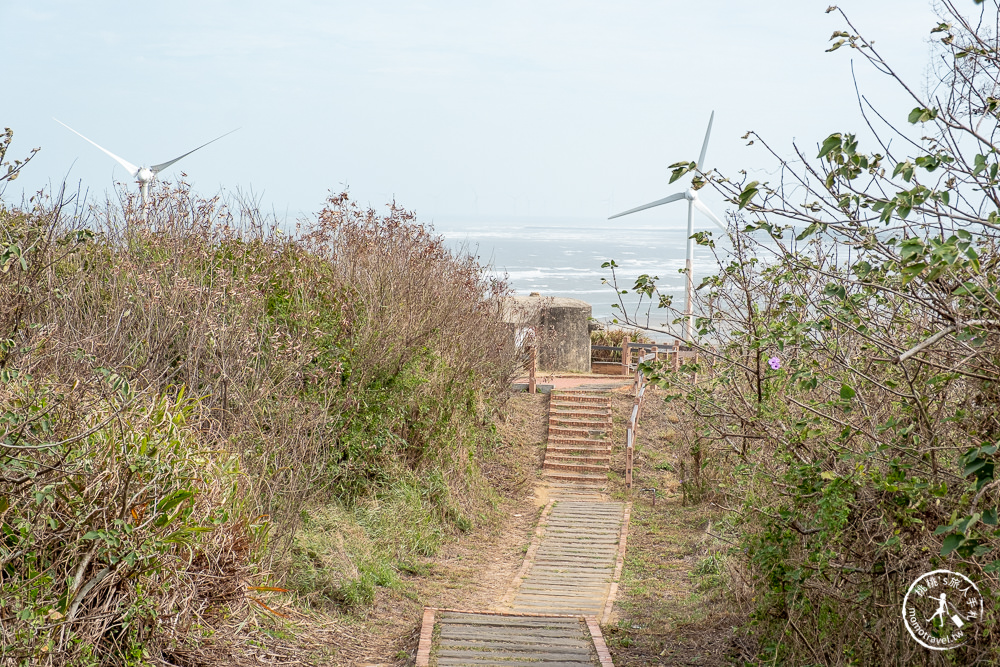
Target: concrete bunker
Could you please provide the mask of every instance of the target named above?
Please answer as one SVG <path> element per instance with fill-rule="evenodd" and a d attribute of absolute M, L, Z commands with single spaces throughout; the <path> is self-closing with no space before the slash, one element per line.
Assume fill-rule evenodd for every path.
<path fill-rule="evenodd" d="M 558 297 L 542 297 L 534 293 L 530 296 L 510 296 L 505 306 L 505 319 L 511 327 L 515 346 L 519 346 L 526 338 L 534 337 L 538 352 L 538 368 L 543 371 L 591 372 L 591 355 L 590 322 L 592 308 L 589 303 L 577 299 Z"/>

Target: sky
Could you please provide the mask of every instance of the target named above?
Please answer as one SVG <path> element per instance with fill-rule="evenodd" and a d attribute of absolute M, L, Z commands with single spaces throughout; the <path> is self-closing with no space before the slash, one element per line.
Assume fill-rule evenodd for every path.
<path fill-rule="evenodd" d="M 242 129 L 180 161 L 161 175 L 175 179 L 182 171 L 200 194 L 243 191 L 283 218 L 296 219 L 319 211 L 327 194 L 347 188 L 355 200 L 378 208 L 394 200 L 426 221 L 564 217 L 593 221 L 677 191 L 679 184 L 668 185 L 669 163 L 697 159 L 710 112 L 717 112 L 706 165 L 730 175 L 744 168 L 757 180 L 776 179 L 774 159 L 739 138 L 753 128 L 786 156 L 793 140 L 808 148 L 837 130 L 865 134 L 851 76 L 852 57 L 862 92 L 888 116 L 902 121 L 913 105 L 849 48 L 826 54 L 831 33 L 846 27 L 839 14 L 826 12 L 828 0 L 690 1 L 448 1 L 175 0 L 159 3 L 53 0 L 0 0 L 0 24 L 5 44 L 0 125 L 16 132 L 8 158 L 43 149 L 4 196 L 9 201 L 65 179 L 99 196 L 131 178 L 114 161 L 54 121 L 53 116 L 130 162 L 144 165 L 166 161 L 237 127 Z M 925 0 L 845 0 L 840 5 L 855 24 L 917 88 L 922 87 L 931 52 L 928 40 L 935 17 Z M 656 209 L 637 215 L 685 218 L 684 206 Z M 727 206 L 717 194 L 702 196 L 719 215 Z"/>

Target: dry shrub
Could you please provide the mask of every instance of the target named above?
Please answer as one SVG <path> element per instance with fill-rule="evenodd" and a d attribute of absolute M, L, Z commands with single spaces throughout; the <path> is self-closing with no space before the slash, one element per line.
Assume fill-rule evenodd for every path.
<path fill-rule="evenodd" d="M 247 586 L 276 564 L 284 565 L 305 507 L 340 501 L 373 536 L 386 558 L 375 564 L 377 584 L 393 579 L 394 559 L 425 547 L 399 547 L 386 515 L 405 507 L 420 516 L 431 513 L 443 531 L 465 530 L 489 494 L 478 474 L 474 453 L 489 451 L 491 417 L 503 400 L 514 362 L 499 312 L 506 285 L 492 279 L 469 256 L 456 256 L 408 213 L 393 206 L 387 216 L 353 206 L 344 195 L 332 197 L 317 219 L 286 235 L 250 201 L 197 198 L 184 183 L 155 187 L 148 212 L 140 211 L 134 196 L 88 208 L 63 195 L 37 198 L 19 209 L 0 208 L 0 372 L 7 389 L 0 402 L 0 499 L 5 540 L 0 546 L 6 593 L 0 619 L 12 656 L 64 664 L 115 664 L 134 659 L 172 659 L 177 664 L 216 664 L 254 653 L 246 639 L 267 602 L 246 597 Z M 152 533 L 135 528 L 168 511 L 160 503 L 180 489 L 183 517 Z M 151 445 L 162 440 L 176 444 L 172 449 Z M 187 533 L 162 533 L 181 524 Z"/>

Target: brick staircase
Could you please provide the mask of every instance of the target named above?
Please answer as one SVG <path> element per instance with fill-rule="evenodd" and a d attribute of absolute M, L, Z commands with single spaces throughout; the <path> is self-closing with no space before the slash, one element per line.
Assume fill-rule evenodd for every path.
<path fill-rule="evenodd" d="M 604 487 L 607 482 L 607 473 L 610 469 L 611 443 L 610 437 L 612 421 L 610 395 L 606 390 L 594 389 L 552 391 L 550 397 L 547 446 L 543 466 L 543 474 L 549 481 L 592 487 Z"/>

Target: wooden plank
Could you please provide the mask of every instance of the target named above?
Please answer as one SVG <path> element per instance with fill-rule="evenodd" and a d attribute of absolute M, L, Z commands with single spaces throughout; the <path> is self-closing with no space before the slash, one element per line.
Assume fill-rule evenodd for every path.
<path fill-rule="evenodd" d="M 440 649 L 460 647 L 476 647 L 501 650 L 507 650 L 511 647 L 527 647 L 534 650 L 577 649 L 589 652 L 589 641 L 575 638 L 553 637 L 538 637 L 530 635 L 508 635 L 504 636 L 492 635 L 487 636 L 453 635 L 446 636 L 442 634 L 439 641 Z"/>
<path fill-rule="evenodd" d="M 592 535 L 594 536 L 582 535 L 577 531 L 554 532 L 549 535 L 549 539 L 542 543 L 541 548 L 544 548 L 549 545 L 571 546 L 575 545 L 601 547 L 609 544 L 616 545 L 619 539 L 620 527 L 614 530 L 609 530 L 600 535 Z"/>
<path fill-rule="evenodd" d="M 526 654 L 533 656 L 544 656 L 548 655 L 563 656 L 571 656 L 579 658 L 586 658 L 591 656 L 591 648 L 582 642 L 580 647 L 562 646 L 550 648 L 539 644 L 527 644 L 506 643 L 502 646 L 490 651 L 491 654 L 507 655 L 516 656 Z M 484 648 L 481 642 L 473 642 L 450 641 L 446 644 L 443 644 L 440 653 L 457 650 L 480 650 Z"/>
<path fill-rule="evenodd" d="M 604 601 L 604 591 L 592 593 L 584 593 L 580 594 L 571 592 L 557 591 L 525 591 L 516 598 L 515 603 L 519 605 L 534 602 L 554 604 L 557 601 L 563 602 L 574 605 L 584 605 L 599 604 L 603 609 Z"/>
<path fill-rule="evenodd" d="M 592 666 L 599 664 L 596 656 L 591 655 L 584 658 L 577 656 L 540 656 L 535 661 L 523 655 L 500 655 L 492 653 L 485 653 L 474 651 L 449 651 L 438 656 L 438 664 L 484 664 L 507 665 L 535 665 L 547 667 L 564 664 L 577 665 L 583 664 Z M 469 661 L 486 661 L 484 662 L 467 662 Z M 442 661 L 450 661 L 446 663 Z"/>
<path fill-rule="evenodd" d="M 604 599 L 595 599 L 591 601 L 565 598 L 560 598 L 553 596 L 545 596 L 538 598 L 516 599 L 513 607 L 541 612 L 547 612 L 556 609 L 565 609 L 573 613 L 587 613 L 592 615 L 598 613 L 604 606 Z"/>
<path fill-rule="evenodd" d="M 552 582 L 570 582 L 582 586 L 606 586 L 611 579 L 608 575 L 607 570 L 599 573 L 588 573 L 584 575 L 571 572 L 541 572 L 534 574 L 530 577 L 525 579 L 524 584 L 530 584 Z"/>
<path fill-rule="evenodd" d="M 598 548 L 588 549 L 578 546 L 571 546 L 563 547 L 553 546 L 543 550 L 539 550 L 538 556 L 589 556 L 593 558 L 598 558 L 602 560 L 613 560 L 617 551 L 617 545 L 614 544 Z"/>
<path fill-rule="evenodd" d="M 496 658 L 486 659 L 464 658 L 441 658 L 437 660 L 437 664 L 443 667 L 458 667 L 463 666 L 478 667 L 484 665 L 496 665 L 518 667 L 530 667 L 534 666 L 543 667 L 593 667 L 599 663 L 591 661 L 568 662 L 562 661 L 529 662 L 521 659 L 508 659 Z"/>
<path fill-rule="evenodd" d="M 548 665 L 553 662 L 558 663 L 573 662 L 593 665 L 597 664 L 596 656 L 589 652 L 585 654 L 568 653 L 564 654 L 556 653 L 543 654 L 536 656 L 531 656 L 520 653 L 503 653 L 468 650 L 443 650 L 436 655 L 438 662 L 442 659 L 474 660 L 489 660 L 488 664 L 529 664 Z M 534 659 L 538 662 L 523 662 L 529 659 Z"/>
<path fill-rule="evenodd" d="M 542 594 L 558 594 L 578 596 L 597 597 L 603 597 L 609 589 L 609 585 L 594 587 L 581 588 L 570 583 L 564 584 L 538 584 L 526 585 L 522 588 L 521 595 Z"/>
<path fill-rule="evenodd" d="M 506 615 L 494 614 L 490 615 L 484 614 L 474 616 L 470 615 L 440 614 L 440 624 L 450 624 L 505 627 L 547 628 L 554 629 L 579 627 L 580 621 L 576 618 L 569 616 L 563 618 L 553 617 L 547 615 L 527 616 Z"/>
<path fill-rule="evenodd" d="M 483 633 L 489 633 L 489 637 L 522 636 L 542 639 L 553 638 L 572 639 L 577 633 L 581 637 L 585 636 L 575 628 L 550 629 L 540 628 L 496 627 L 486 628 L 476 626 L 443 625 L 440 630 L 442 638 L 446 636 L 450 638 L 462 636 L 488 636 Z"/>
<path fill-rule="evenodd" d="M 527 666 L 550 667 L 594 667 L 597 663 L 591 660 L 585 661 L 527 661 L 520 659 L 496 657 L 486 658 L 443 658 L 439 657 L 437 661 L 438 666 L 456 667 L 464 665 L 476 667 L 483 665 L 509 665 L 513 667 Z"/>

